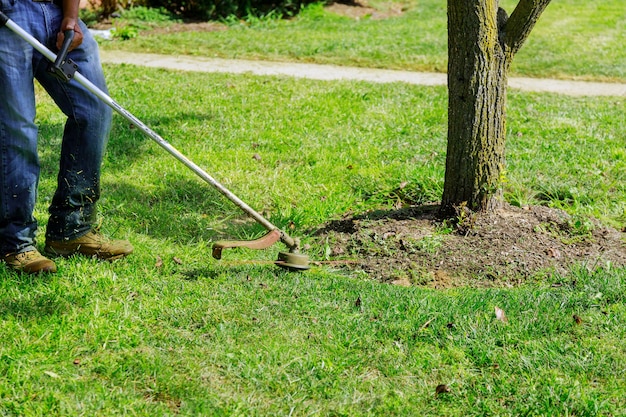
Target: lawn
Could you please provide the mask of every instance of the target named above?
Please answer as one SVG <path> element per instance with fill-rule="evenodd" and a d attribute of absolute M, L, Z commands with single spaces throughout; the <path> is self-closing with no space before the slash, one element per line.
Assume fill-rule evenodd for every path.
<path fill-rule="evenodd" d="M 167 27 L 168 23 L 158 20 L 150 25 L 136 20 L 136 13 L 114 21 L 116 27 L 136 27 L 139 35 L 129 40 L 118 39 L 101 43 L 107 49 L 170 54 L 186 54 L 212 57 L 260 59 L 423 71 L 445 72 L 447 64 L 447 22 L 445 1 L 435 0 L 415 1 L 409 0 L 400 2 L 370 1 L 372 8 L 378 10 L 379 15 L 390 16 L 381 20 L 374 15 L 356 19 L 328 12 L 319 4 L 309 6 L 298 16 L 289 20 L 255 19 L 247 21 L 231 20 L 226 22 L 225 30 L 201 32 L 186 32 L 146 29 Z M 540 19 L 527 42 L 513 62 L 512 76 L 522 76 L 626 82 L 626 50 L 622 47 L 626 41 L 626 8 L 622 0 L 608 0 L 600 2 L 577 0 L 562 0 L 551 3 Z M 500 3 L 510 14 L 517 1 L 507 0 Z M 389 10 L 402 10 L 401 14 L 391 14 Z"/>
<path fill-rule="evenodd" d="M 257 224 L 117 115 L 103 169 L 102 228 L 107 234 L 132 241 L 136 253 L 114 264 L 78 257 L 58 260 L 59 274 L 38 279 L 0 269 L 0 416 L 72 415 L 99 416 L 124 415 L 293 415 L 365 416 L 370 415 L 478 416 L 491 415 L 626 415 L 626 270 L 608 265 L 591 272 L 582 264 L 567 274 L 546 273 L 514 288 L 496 283 L 486 288 L 457 287 L 443 290 L 388 285 L 323 262 L 304 273 L 289 273 L 271 265 L 281 245 L 265 251 L 228 250 L 220 262 L 211 258 L 211 242 L 224 238 L 253 238 L 263 233 Z M 405 182 L 423 202 L 436 202 L 441 194 L 445 156 L 447 92 L 445 88 L 343 81 L 323 81 L 243 75 L 185 73 L 125 66 L 105 66 L 111 96 L 273 222 L 303 240 L 313 261 L 325 261 L 327 248 L 316 246 L 314 231 L 328 221 L 371 210 L 388 210 L 398 203 L 391 192 Z M 626 225 L 626 170 L 624 102 L 623 98 L 582 98 L 513 92 L 509 95 L 506 200 L 514 205 L 541 204 L 560 208 L 577 217 L 592 216 L 620 230 Z M 42 172 L 36 216 L 45 230 L 48 203 L 54 191 L 63 117 L 39 88 L 38 115 Z M 590 69 L 584 77 L 601 78 L 606 75 Z"/>

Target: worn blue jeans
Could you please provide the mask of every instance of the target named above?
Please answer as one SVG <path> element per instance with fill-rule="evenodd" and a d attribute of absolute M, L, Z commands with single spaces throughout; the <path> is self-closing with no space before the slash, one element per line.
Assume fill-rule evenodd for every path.
<path fill-rule="evenodd" d="M 37 222 L 33 215 L 37 194 L 40 170 L 37 148 L 38 129 L 35 123 L 35 105 L 34 78 L 44 88 L 67 117 L 60 152 L 60 162 L 56 190 L 49 208 L 50 215 L 46 230 L 46 238 L 52 240 L 72 239 L 86 234 L 95 222 L 96 204 L 100 196 L 100 167 L 110 127 L 112 114 L 111 109 L 74 80 L 67 83 L 56 78 L 47 71 L 49 61 L 27 43 L 6 27 L 0 27 L 0 255 L 34 250 Z M 27 0 L 0 0 L 3 12 L 14 22 L 54 52 L 62 17 L 61 9 L 57 4 Z M 84 24 L 80 22 L 84 37 L 83 43 L 67 55 L 78 65 L 78 71 L 100 89 L 107 92 L 96 43 Z"/>

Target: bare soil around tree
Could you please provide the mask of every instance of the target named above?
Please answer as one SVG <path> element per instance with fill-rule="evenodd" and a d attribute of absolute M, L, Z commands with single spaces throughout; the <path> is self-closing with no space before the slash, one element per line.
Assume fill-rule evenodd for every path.
<path fill-rule="evenodd" d="M 404 208 L 394 211 L 373 212 L 332 221 L 312 232 L 318 245 L 325 245 L 330 258 L 336 267 L 350 272 L 361 271 L 376 280 L 404 286 L 418 285 L 439 288 L 462 286 L 514 286 L 554 274 L 565 276 L 577 268 L 597 269 L 626 266 L 626 233 L 607 227 L 592 219 L 573 218 L 560 210 L 539 206 L 521 208 L 508 206 L 489 214 L 477 214 L 461 209 L 455 219 L 443 220 L 439 218 L 437 204 Z"/>

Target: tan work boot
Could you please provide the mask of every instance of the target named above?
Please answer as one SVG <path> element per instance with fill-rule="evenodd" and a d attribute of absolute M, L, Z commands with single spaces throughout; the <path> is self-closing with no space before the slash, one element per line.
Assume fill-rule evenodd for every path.
<path fill-rule="evenodd" d="M 121 240 L 111 240 L 107 238 L 99 233 L 92 230 L 85 235 L 72 240 L 52 241 L 47 240 L 44 250 L 46 254 L 54 256 L 69 256 L 75 254 L 81 254 L 95 257 L 99 259 L 112 261 L 123 257 L 133 252 L 133 248 L 129 241 Z"/>
<path fill-rule="evenodd" d="M 31 274 L 48 273 L 55 273 L 57 270 L 55 263 L 51 260 L 45 257 L 37 250 L 33 250 L 24 252 L 8 254 L 3 256 L 3 259 L 6 265 L 15 270 Z"/>

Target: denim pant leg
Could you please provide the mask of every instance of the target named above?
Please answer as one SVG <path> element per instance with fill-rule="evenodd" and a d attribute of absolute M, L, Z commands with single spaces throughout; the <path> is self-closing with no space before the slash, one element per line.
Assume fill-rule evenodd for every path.
<path fill-rule="evenodd" d="M 25 251 L 33 247 L 36 223 L 32 215 L 39 176 L 39 164 L 36 150 L 37 130 L 33 121 L 35 112 L 33 85 L 33 76 L 43 86 L 68 118 L 64 131 L 57 187 L 50 209 L 50 219 L 47 230 L 47 237 L 53 240 L 70 239 L 88 233 L 95 220 L 95 206 L 100 194 L 100 167 L 111 121 L 112 110 L 74 80 L 66 83 L 55 78 L 47 71 L 48 61 L 5 27 L 0 29 L 0 89 L 0 152 L 0 253 Z M 56 36 L 62 17 L 61 8 L 54 4 L 29 1 L 0 0 L 4 11 L 11 19 L 49 48 L 55 50 Z M 69 54 L 69 58 L 76 62 L 81 73 L 106 93 L 106 86 L 98 54 L 97 44 L 84 24 L 80 22 L 84 37 L 83 43 Z"/>
<path fill-rule="evenodd" d="M 0 31 L 0 214 L 0 255 L 33 250 L 37 224 L 33 216 L 40 170 L 37 152 L 37 128 L 34 122 L 35 114 L 35 102 L 32 65 L 33 51 L 27 44 L 4 26 Z M 8 13 L 5 1 L 2 8 Z"/>
<path fill-rule="evenodd" d="M 35 74 L 37 79 L 68 118 L 64 130 L 57 187 L 49 209 L 50 216 L 45 237 L 50 240 L 65 240 L 79 237 L 90 231 L 96 220 L 96 203 L 100 196 L 100 169 L 112 118 L 112 109 L 74 80 L 66 83 L 55 78 L 43 67 L 38 67 Z M 97 44 L 85 26 L 81 21 L 84 37 L 83 43 L 77 48 L 71 51 L 67 56 L 77 64 L 80 73 L 105 93 L 107 93 L 105 81 L 99 57 Z"/>

